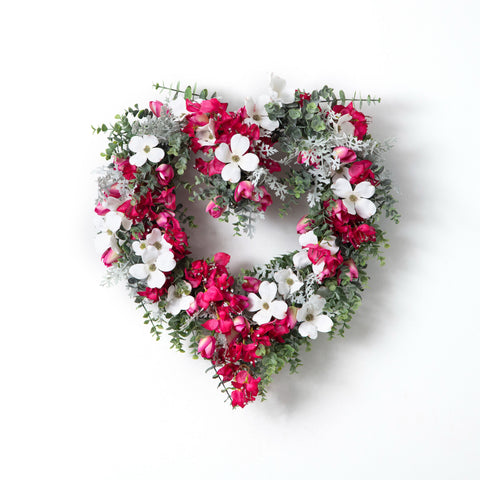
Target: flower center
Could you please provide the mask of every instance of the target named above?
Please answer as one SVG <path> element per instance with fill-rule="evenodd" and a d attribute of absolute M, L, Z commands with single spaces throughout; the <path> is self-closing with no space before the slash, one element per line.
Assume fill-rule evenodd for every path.
<path fill-rule="evenodd" d="M 358 197 L 356 195 L 352 194 L 349 196 L 349 200 L 353 202 L 357 202 L 358 201 Z"/>
<path fill-rule="evenodd" d="M 269 305 L 266 301 L 265 303 L 263 303 L 262 307 L 263 309 L 267 310 L 269 309 Z"/>
<path fill-rule="evenodd" d="M 161 243 L 157 241 L 158 242 L 156 242 L 153 244 L 155 247 L 156 248 L 159 250 L 163 249 L 162 248 L 162 247 Z"/>
<path fill-rule="evenodd" d="M 233 154 L 231 158 L 232 162 L 237 163 L 240 161 L 240 157 L 239 156 L 235 154 L 234 156 Z"/>
<path fill-rule="evenodd" d="M 140 245 L 140 249 L 146 249 L 146 244 L 145 243 L 141 243 Z"/>
<path fill-rule="evenodd" d="M 294 282 L 293 279 L 289 278 L 286 280 L 286 284 L 290 286 L 292 286 Z"/>
<path fill-rule="evenodd" d="M 315 318 L 314 317 L 312 313 L 308 313 L 306 316 L 306 321 L 311 321 Z"/>
<path fill-rule="evenodd" d="M 148 268 L 151 272 L 155 271 L 156 269 L 156 265 L 154 264 L 150 264 Z"/>
<path fill-rule="evenodd" d="M 150 146 L 146 145 L 144 148 L 144 152 L 147 153 L 149 153 L 151 149 Z"/>
<path fill-rule="evenodd" d="M 178 290 L 176 290 L 174 296 L 174 297 L 179 299 L 182 298 L 182 293 Z"/>
<path fill-rule="evenodd" d="M 259 121 L 261 120 L 261 116 L 258 114 L 254 114 L 252 118 L 254 119 L 252 120 Z"/>
<path fill-rule="evenodd" d="M 109 235 L 113 235 L 113 234 L 112 230 L 108 229 L 107 229 L 106 233 Z"/>
<path fill-rule="evenodd" d="M 208 138 L 211 140 L 215 139 L 214 138 L 213 134 L 211 133 L 210 133 Z"/>

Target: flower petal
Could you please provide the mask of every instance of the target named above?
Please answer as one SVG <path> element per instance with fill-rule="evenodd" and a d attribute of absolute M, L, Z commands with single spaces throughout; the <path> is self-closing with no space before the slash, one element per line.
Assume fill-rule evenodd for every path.
<path fill-rule="evenodd" d="M 334 194 L 342 198 L 345 198 L 351 194 L 352 194 L 352 189 L 351 185 L 349 181 L 343 178 L 338 178 L 332 186 L 332 190 Z"/>
<path fill-rule="evenodd" d="M 306 249 L 302 249 L 302 250 L 295 254 L 292 259 L 294 264 L 295 268 L 300 269 L 304 268 L 312 263 L 310 259 L 308 257 L 308 250 Z"/>
<path fill-rule="evenodd" d="M 108 212 L 105 216 L 105 225 L 110 231 L 115 232 L 120 228 L 122 219 L 120 215 L 115 212 Z"/>
<path fill-rule="evenodd" d="M 146 163 L 147 159 L 146 153 L 142 151 L 142 152 L 135 153 L 135 154 L 129 157 L 129 163 L 138 167 L 142 166 Z"/>
<path fill-rule="evenodd" d="M 152 148 L 157 146 L 159 142 L 157 138 L 153 135 L 144 135 L 143 138 L 144 145 L 147 146 L 147 145 Z"/>
<path fill-rule="evenodd" d="M 355 208 L 357 213 L 361 218 L 366 219 L 370 217 L 375 214 L 376 210 L 376 208 L 375 204 L 371 201 L 367 199 L 363 198 L 362 198 L 355 202 Z"/>
<path fill-rule="evenodd" d="M 356 213 L 355 205 L 359 202 L 354 202 L 349 198 L 343 198 L 342 201 L 344 205 L 347 209 L 348 211 L 351 215 L 355 215 Z"/>
<path fill-rule="evenodd" d="M 300 335 L 304 337 L 308 337 L 312 339 L 316 339 L 318 335 L 318 332 L 316 326 L 311 323 L 313 322 L 304 322 L 299 325 L 299 331 Z"/>
<path fill-rule="evenodd" d="M 245 154 L 249 148 L 250 146 L 250 142 L 248 138 L 240 134 L 236 134 L 232 136 L 231 141 L 231 148 L 232 154 L 235 154 L 241 156 Z"/>
<path fill-rule="evenodd" d="M 288 307 L 288 305 L 283 301 L 276 300 L 276 301 L 271 302 L 269 311 L 274 318 L 279 319 L 283 319 L 286 315 Z"/>
<path fill-rule="evenodd" d="M 310 323 L 313 323 L 318 331 L 323 332 L 321 333 L 326 333 L 331 331 L 333 325 L 333 321 L 326 315 L 320 315 L 315 317 L 315 319 Z"/>
<path fill-rule="evenodd" d="M 375 192 L 375 188 L 372 184 L 367 181 L 364 181 L 358 184 L 357 184 L 353 192 L 357 197 L 368 198 L 370 198 Z"/>
<path fill-rule="evenodd" d="M 225 165 L 225 166 L 222 170 L 221 174 L 222 178 L 224 181 L 228 181 L 233 183 L 237 183 L 240 180 L 241 176 L 241 171 L 237 164 L 233 163 L 229 163 Z"/>
<path fill-rule="evenodd" d="M 313 309 L 313 311 L 315 315 L 319 314 L 322 312 L 326 302 L 325 298 L 324 298 L 316 294 L 311 296 L 308 302 Z"/>
<path fill-rule="evenodd" d="M 139 279 L 144 279 L 148 276 L 148 272 L 146 268 L 146 265 L 142 263 L 143 264 L 138 264 L 132 265 L 129 269 L 129 274 L 133 276 L 134 278 Z"/>
<path fill-rule="evenodd" d="M 143 149 L 144 144 L 143 141 L 142 137 L 138 136 L 133 136 L 130 140 L 128 146 L 129 150 L 136 153 Z"/>
<path fill-rule="evenodd" d="M 257 155 L 253 153 L 247 153 L 241 157 L 238 163 L 238 164 L 242 170 L 247 171 L 253 171 L 257 168 L 259 163 L 259 159 Z"/>
<path fill-rule="evenodd" d="M 168 272 L 174 269 L 176 264 L 173 253 L 169 251 L 162 249 L 160 254 L 156 260 L 154 264 L 158 267 L 157 268 L 164 272 Z"/>
<path fill-rule="evenodd" d="M 152 148 L 148 154 L 147 155 L 148 160 L 149 160 L 154 163 L 158 163 L 160 161 L 164 158 L 165 154 L 164 150 L 161 148 Z"/>
<path fill-rule="evenodd" d="M 147 284 L 149 288 L 161 288 L 164 284 L 166 280 L 166 278 L 163 272 L 158 269 L 152 272 L 151 271 L 147 282 Z"/>
<path fill-rule="evenodd" d="M 220 161 L 224 163 L 230 163 L 231 161 L 231 152 L 229 146 L 225 143 L 221 143 L 215 150 L 215 157 Z"/>
<path fill-rule="evenodd" d="M 259 290 L 259 294 L 262 300 L 263 301 L 269 303 L 275 298 L 277 291 L 277 286 L 274 282 L 263 281 L 260 285 Z"/>
<path fill-rule="evenodd" d="M 253 316 L 252 321 L 260 325 L 267 323 L 271 320 L 271 314 L 268 310 L 261 309 Z"/>
<path fill-rule="evenodd" d="M 262 301 L 256 294 L 250 293 L 248 295 L 249 306 L 248 309 L 249 312 L 260 310 L 262 307 Z"/>
<path fill-rule="evenodd" d="M 302 247 L 305 247 L 306 245 L 313 244 L 315 245 L 318 244 L 318 237 L 312 232 L 314 231 L 310 231 L 308 232 L 300 235 L 299 238 L 299 242 Z"/>

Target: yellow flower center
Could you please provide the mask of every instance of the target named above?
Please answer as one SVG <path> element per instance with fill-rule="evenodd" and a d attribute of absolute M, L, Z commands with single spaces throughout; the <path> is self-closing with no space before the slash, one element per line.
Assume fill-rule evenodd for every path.
<path fill-rule="evenodd" d="M 240 157 L 237 155 L 232 155 L 231 160 L 233 161 L 231 162 L 238 163 L 240 161 Z"/>
<path fill-rule="evenodd" d="M 151 149 L 150 146 L 146 145 L 144 148 L 144 152 L 147 153 L 149 153 Z"/>
<path fill-rule="evenodd" d="M 265 303 L 263 303 L 262 307 L 263 309 L 267 310 L 269 309 L 269 305 L 266 301 Z"/>

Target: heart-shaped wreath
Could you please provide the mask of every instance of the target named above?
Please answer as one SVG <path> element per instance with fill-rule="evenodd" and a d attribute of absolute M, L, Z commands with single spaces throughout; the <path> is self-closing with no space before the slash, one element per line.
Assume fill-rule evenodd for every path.
<path fill-rule="evenodd" d="M 255 100 L 247 98 L 243 107 L 235 111 L 206 90 L 155 85 L 165 98 L 150 102 L 148 109 L 135 106 L 116 116 L 116 123 L 94 128 L 95 133 L 108 132 L 108 147 L 102 155 L 108 163 L 99 174 L 99 199 L 95 210 L 98 230 L 97 240 L 107 272 L 105 284 L 125 278 L 135 301 L 144 312 L 144 320 L 158 340 L 164 328 L 170 333 L 172 346 L 183 352 L 186 341 L 196 359 L 199 355 L 210 361 L 214 376 L 233 406 L 243 407 L 259 395 L 264 398 L 272 376 L 288 363 L 292 373 L 301 365 L 300 352 L 303 345 L 308 350 L 319 332 L 342 336 L 361 300 L 360 294 L 367 281 L 366 265 L 371 256 L 383 261 L 380 248 L 389 246 L 377 222 L 381 214 L 399 222 L 390 183 L 380 162 L 388 146 L 369 137 L 367 118 L 355 108 L 356 102 L 380 102 L 377 98 L 350 99 L 326 86 L 310 93 L 301 90 L 289 91 L 284 80 L 272 75 L 269 94 Z M 283 213 L 300 199 L 306 200 L 309 210 L 297 225 L 300 250 L 282 255 L 235 278 L 228 272 L 229 254 L 220 252 L 210 259 L 192 259 L 185 230 L 186 225 L 193 226 L 193 219 L 182 205 L 175 203 L 179 187 L 188 190 L 191 200 L 209 200 L 206 210 L 212 217 L 227 221 L 232 215 L 236 235 L 252 234 L 254 221 L 272 204 L 272 192 L 283 202 Z M 190 166 L 196 170 L 194 181 L 187 182 L 185 172 Z"/>

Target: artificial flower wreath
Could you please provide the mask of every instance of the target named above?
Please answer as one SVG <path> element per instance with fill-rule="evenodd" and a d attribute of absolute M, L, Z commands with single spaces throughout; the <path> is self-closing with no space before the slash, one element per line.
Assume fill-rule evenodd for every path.
<path fill-rule="evenodd" d="M 249 97 L 237 112 L 205 90 L 154 85 L 166 98 L 150 102 L 149 108 L 130 107 L 110 126 L 94 128 L 95 133 L 108 132 L 108 147 L 102 155 L 108 163 L 99 174 L 99 196 L 95 210 L 98 224 L 97 243 L 107 269 L 106 284 L 123 278 L 157 340 L 165 329 L 170 334 L 172 346 L 183 352 L 186 343 L 196 359 L 199 355 L 208 360 L 212 371 L 232 405 L 241 407 L 265 394 L 273 375 L 288 363 L 292 373 L 299 367 L 302 346 L 308 350 L 319 333 L 342 336 L 361 300 L 360 294 L 367 282 L 366 265 L 371 256 L 383 260 L 380 247 L 389 247 L 378 222 L 381 215 L 399 222 L 390 180 L 385 175 L 381 156 L 389 146 L 370 138 L 366 117 L 353 106 L 364 99 L 350 99 L 326 86 L 310 93 L 301 90 L 289 91 L 284 80 L 272 75 L 269 94 L 254 100 Z M 300 199 L 306 200 L 309 209 L 297 224 L 299 249 L 274 258 L 268 264 L 251 268 L 236 279 L 228 272 L 229 254 L 220 252 L 210 259 L 195 259 L 189 249 L 185 226 L 193 226 L 193 219 L 175 199 L 179 189 L 187 189 L 191 201 L 208 200 L 207 213 L 226 222 L 233 217 L 235 234 L 253 234 L 254 222 L 272 203 L 272 193 L 283 202 L 282 214 Z M 188 167 L 195 169 L 195 180 L 189 183 L 184 175 Z M 367 97 L 367 103 L 381 101 Z"/>

